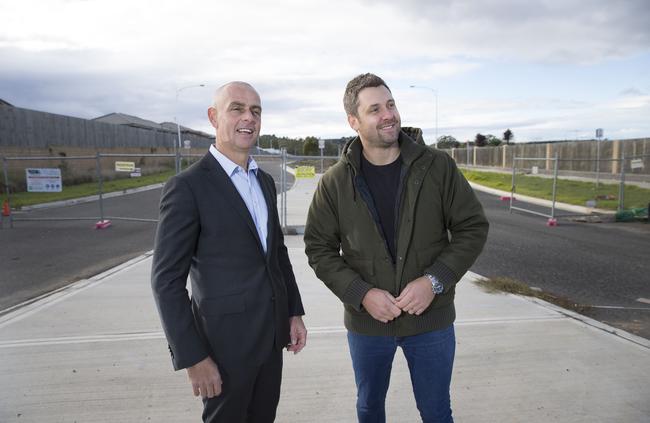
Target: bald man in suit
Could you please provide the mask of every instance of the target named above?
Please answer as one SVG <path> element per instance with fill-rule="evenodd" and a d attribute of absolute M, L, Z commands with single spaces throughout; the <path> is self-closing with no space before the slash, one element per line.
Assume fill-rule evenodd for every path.
<path fill-rule="evenodd" d="M 236 81 L 227 84 L 216 90 L 213 106 L 208 109 L 208 116 L 216 132 L 216 142 L 199 162 L 169 180 L 162 193 L 152 268 L 152 288 L 175 369 L 186 369 L 195 395 L 202 395 L 204 404 L 203 421 L 208 422 L 273 422 L 279 400 L 282 368 L 282 348 L 297 354 L 305 346 L 307 333 L 301 317 L 305 313 L 289 259 L 278 217 L 275 185 L 271 176 L 260 169 L 249 153 L 259 136 L 262 109 L 259 95 L 250 84 Z M 188 273 L 191 281 L 191 298 L 186 288 Z"/>

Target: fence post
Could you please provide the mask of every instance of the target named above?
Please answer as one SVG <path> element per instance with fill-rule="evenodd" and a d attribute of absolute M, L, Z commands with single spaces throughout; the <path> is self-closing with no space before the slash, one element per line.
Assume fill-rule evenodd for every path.
<path fill-rule="evenodd" d="M 285 229 L 284 218 L 284 203 L 285 199 L 284 195 L 285 183 L 285 175 L 284 152 L 284 148 L 280 148 L 281 161 L 280 166 L 280 220 L 281 226 L 283 230 Z"/>
<path fill-rule="evenodd" d="M 612 169 L 611 173 L 614 174 L 619 173 L 619 171 L 617 167 L 618 165 L 618 158 L 620 147 L 620 140 L 616 140 L 612 142 Z"/>
<path fill-rule="evenodd" d="M 596 169 L 596 190 L 597 192 L 599 188 L 600 176 L 600 142 L 601 141 L 597 140 L 597 150 Z"/>
<path fill-rule="evenodd" d="M 3 169 L 5 185 L 6 200 L 10 208 L 11 207 L 10 196 L 9 182 L 8 173 L 8 161 L 6 157 L 3 157 Z M 10 212 L 8 217 L 10 224 L 10 228 L 13 228 L 13 218 Z M 4 225 L 2 213 L 0 213 L 0 228 L 4 228 Z"/>
<path fill-rule="evenodd" d="M 559 166 L 559 157 L 557 152 L 556 152 L 554 160 L 555 160 L 554 169 L 553 187 L 552 190 L 552 202 L 551 215 L 551 219 L 554 219 L 554 215 L 556 200 L 557 183 Z"/>
<path fill-rule="evenodd" d="M 621 166 L 620 174 L 619 197 L 618 211 L 622 211 L 624 208 L 625 185 L 625 154 L 623 151 L 621 154 L 621 162 L 620 166 Z"/>
<path fill-rule="evenodd" d="M 513 201 L 515 193 L 515 184 L 516 164 L 516 157 L 513 152 L 512 172 L 511 193 L 510 199 L 509 204 L 510 202 L 509 212 L 512 213 L 512 209 Z"/>
<path fill-rule="evenodd" d="M 281 178 L 282 179 L 281 196 L 282 201 L 281 202 L 282 224 L 282 228 L 285 232 L 287 228 L 287 199 L 286 195 L 287 175 L 287 165 L 286 148 L 282 148 L 281 152 L 282 152 Z"/>
<path fill-rule="evenodd" d="M 103 181 L 101 167 L 101 153 L 97 151 L 96 156 L 96 165 L 98 181 L 98 194 L 99 200 L 100 222 L 104 221 L 103 198 Z"/>

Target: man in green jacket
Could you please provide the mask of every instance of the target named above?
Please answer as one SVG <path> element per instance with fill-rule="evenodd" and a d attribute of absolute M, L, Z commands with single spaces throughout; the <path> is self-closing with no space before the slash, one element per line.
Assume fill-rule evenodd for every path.
<path fill-rule="evenodd" d="M 453 422 L 450 404 L 449 389 L 455 352 L 454 305 L 455 286 L 479 255 L 487 238 L 488 226 L 481 204 L 449 155 L 423 146 L 420 129 L 402 129 L 398 111 L 390 90 L 382 79 L 372 74 L 362 74 L 348 82 L 344 97 L 344 105 L 349 124 L 359 134 L 346 145 L 340 161 L 323 175 L 311 203 L 305 231 L 306 254 L 315 273 L 344 304 L 344 318 L 357 388 L 357 414 L 360 422 L 385 422 L 384 404 L 395 350 L 400 346 L 408 362 L 417 407 L 424 422 Z"/>

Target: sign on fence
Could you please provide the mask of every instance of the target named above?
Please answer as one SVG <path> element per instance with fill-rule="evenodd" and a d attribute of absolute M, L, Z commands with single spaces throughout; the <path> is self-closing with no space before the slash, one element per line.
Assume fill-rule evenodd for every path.
<path fill-rule="evenodd" d="M 631 160 L 631 169 L 643 169 L 644 167 L 643 159 L 635 159 Z"/>
<path fill-rule="evenodd" d="M 315 175 L 315 167 L 313 166 L 300 166 L 296 168 L 296 172 L 295 176 L 297 179 L 306 178 L 313 178 Z"/>
<path fill-rule="evenodd" d="M 61 172 L 59 168 L 25 168 L 26 175 L 27 191 L 30 192 L 61 192 L 62 190 Z"/>
<path fill-rule="evenodd" d="M 134 172 L 135 170 L 135 162 L 117 161 L 115 161 L 115 171 L 118 172 Z"/>

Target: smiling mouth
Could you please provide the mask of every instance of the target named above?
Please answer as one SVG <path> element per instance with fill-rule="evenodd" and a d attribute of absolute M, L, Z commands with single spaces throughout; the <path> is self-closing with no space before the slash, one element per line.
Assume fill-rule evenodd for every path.
<path fill-rule="evenodd" d="M 254 130 L 249 128 L 241 128 L 236 130 L 237 133 L 252 134 L 253 134 Z"/>
<path fill-rule="evenodd" d="M 381 130 L 391 129 L 395 127 L 395 123 L 391 123 L 391 124 L 384 125 L 379 128 Z"/>

